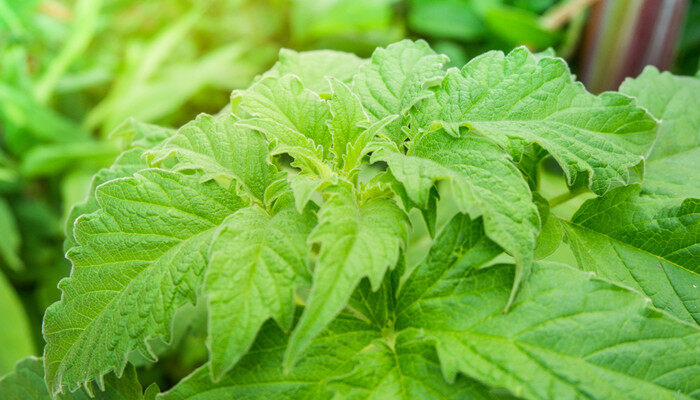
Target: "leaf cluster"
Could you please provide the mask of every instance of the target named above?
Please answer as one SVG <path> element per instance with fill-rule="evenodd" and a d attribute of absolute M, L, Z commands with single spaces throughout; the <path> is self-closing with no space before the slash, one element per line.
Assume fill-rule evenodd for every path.
<path fill-rule="evenodd" d="M 159 398 L 398 398 L 692 398 L 698 391 L 698 353 L 697 166 L 698 119 L 691 111 L 698 103 L 698 80 L 649 70 L 617 91 L 594 96 L 575 81 L 563 60 L 517 48 L 510 53 L 488 52 L 460 68 L 445 69 L 446 57 L 432 51 L 425 42 L 406 40 L 378 49 L 368 61 L 343 52 L 281 52 L 279 62 L 247 89 L 233 92 L 230 112 L 200 116 L 175 132 L 143 133 L 113 165 L 95 178 L 91 197 L 76 209 L 67 255 L 73 266 L 70 277 L 61 281 L 62 299 L 47 310 L 44 322 L 46 382 L 51 395 L 84 387 L 105 389 L 105 374 L 120 376 L 134 350 L 147 359 L 157 359 L 152 339 L 171 340 L 175 312 L 189 302 L 206 306 L 208 362 Z M 572 195 L 583 192 L 590 198 L 568 219 L 557 199 L 545 199 L 545 160 L 555 160 Z M 571 252 L 572 265 L 558 262 L 562 248 Z M 670 173 L 669 164 L 686 171 L 684 176 Z"/>

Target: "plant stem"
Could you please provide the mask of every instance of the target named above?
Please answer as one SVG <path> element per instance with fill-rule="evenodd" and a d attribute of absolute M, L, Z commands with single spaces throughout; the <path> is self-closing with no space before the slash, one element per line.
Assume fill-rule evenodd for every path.
<path fill-rule="evenodd" d="M 549 200 L 550 209 L 555 207 L 571 200 L 586 192 L 587 190 L 578 188 L 572 191 L 568 191 Z"/>
<path fill-rule="evenodd" d="M 551 30 L 557 30 L 574 17 L 580 14 L 584 10 L 599 0 L 570 0 L 555 7 L 542 16 L 541 21 L 542 26 Z"/>

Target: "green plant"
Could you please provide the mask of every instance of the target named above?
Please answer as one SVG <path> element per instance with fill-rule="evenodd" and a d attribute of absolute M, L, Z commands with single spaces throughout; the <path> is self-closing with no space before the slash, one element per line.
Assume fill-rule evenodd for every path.
<path fill-rule="evenodd" d="M 169 343 L 175 311 L 190 301 L 206 304 L 208 362 L 161 396 L 165 399 L 284 398 L 420 398 L 691 398 L 700 387 L 700 331 L 698 327 L 697 185 L 699 80 L 649 69 L 614 92 L 594 96 L 573 80 L 564 60 L 519 48 L 508 54 L 490 52 L 471 60 L 464 68 L 444 70 L 445 57 L 433 52 L 425 42 L 403 41 L 375 51 L 370 61 L 341 52 L 281 52 L 280 61 L 249 88 L 232 93 L 232 113 L 201 115 L 174 133 L 150 125 L 133 134 L 128 150 L 112 166 L 95 177 L 91 197 L 76 209 L 67 256 L 73 263 L 72 275 L 61 282 L 62 299 L 47 309 L 44 324 L 47 393 L 84 389 L 106 397 L 104 374 L 112 391 L 134 378 L 132 371 L 119 378 L 134 350 L 149 359 L 157 359 L 156 338 Z M 38 360 L 28 360 L 0 383 L 0 391 L 19 387 L 40 388 Z M 549 198 L 541 162 L 552 158 L 562 168 L 566 194 Z M 568 219 L 566 209 L 583 193 L 589 199 Z M 577 267 L 552 261 L 570 259 L 572 251 Z"/>

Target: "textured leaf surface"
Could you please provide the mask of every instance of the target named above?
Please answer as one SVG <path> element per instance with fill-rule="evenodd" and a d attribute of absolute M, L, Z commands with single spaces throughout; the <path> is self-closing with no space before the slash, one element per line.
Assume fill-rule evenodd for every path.
<path fill-rule="evenodd" d="M 121 138 L 124 142 L 128 143 L 124 152 L 118 156 L 109 168 L 104 168 L 94 175 L 90 187 L 88 197 L 83 201 L 73 206 L 66 220 L 66 239 L 63 246 L 66 251 L 77 244 L 73 234 L 74 222 L 80 215 L 92 213 L 100 208 L 95 197 L 96 188 L 109 180 L 131 176 L 138 171 L 149 167 L 143 158 L 143 153 L 174 134 L 173 130 L 155 125 L 141 122 L 131 119 L 114 131 L 111 136 Z"/>
<path fill-rule="evenodd" d="M 431 187 L 439 180 L 449 180 L 452 184 L 458 206 L 462 212 L 472 211 L 483 215 L 487 235 L 511 254 L 526 273 L 532 261 L 536 235 L 539 230 L 539 217 L 529 188 L 521 174 L 501 149 L 482 138 L 467 136 L 456 138 L 439 129 L 414 139 L 407 156 L 385 148 L 373 155 L 373 160 L 386 161 L 393 176 L 403 184 L 410 199 L 422 207 L 427 207 Z"/>
<path fill-rule="evenodd" d="M 430 94 L 426 87 L 439 81 L 443 75 L 442 66 L 448 60 L 446 56 L 436 54 L 425 41 L 420 40 L 415 42 L 406 40 L 390 45 L 385 49 L 377 49 L 373 54 L 369 63 L 361 67 L 359 72 L 353 79 L 352 90 L 358 95 L 369 114 L 376 120 L 392 115 L 404 115 L 417 102 Z M 389 137 L 397 143 L 403 141 L 400 120 L 396 120 L 387 128 Z"/>
<path fill-rule="evenodd" d="M 151 164 L 158 164 L 171 157 L 176 157 L 177 163 L 171 168 L 177 171 L 198 170 L 204 173 L 203 179 L 215 179 L 223 182 L 234 180 L 238 183 L 251 195 L 258 199 L 263 200 L 265 190 L 276 177 L 276 168 L 268 162 L 268 144 L 259 133 L 237 124 L 235 117 L 228 115 L 216 118 L 208 115 L 200 115 L 193 121 L 185 125 L 172 137 L 146 153 Z"/>
<path fill-rule="evenodd" d="M 381 332 L 374 327 L 353 317 L 343 314 L 338 317 L 323 333 L 313 340 L 307 350 L 288 374 L 284 374 L 282 369 L 284 349 L 288 337 L 275 326 L 267 324 L 250 352 L 220 382 L 212 383 L 205 365 L 160 397 L 161 400 L 216 400 L 224 398 L 247 400 L 269 399 L 308 400 L 353 399 L 410 400 L 416 399 L 427 400 L 460 399 L 493 400 L 506 398 L 493 394 L 486 386 L 460 376 L 453 384 L 447 384 L 442 375 L 437 357 L 432 345 L 417 337 L 413 332 L 401 333 L 389 341 L 382 339 Z"/>
<path fill-rule="evenodd" d="M 331 90 L 327 77 L 332 77 L 346 84 L 350 83 L 361 66 L 368 62 L 351 53 L 327 50 L 299 52 L 287 49 L 281 49 L 279 56 L 279 60 L 265 76 L 275 76 L 279 77 L 289 74 L 297 75 L 305 87 L 319 94 L 330 94 Z"/>
<path fill-rule="evenodd" d="M 610 399 L 687 399 L 700 385 L 698 358 L 700 354 L 700 330 L 658 311 L 636 293 L 563 265 L 535 263 L 532 275 L 524 282 L 517 301 L 508 313 L 501 312 L 508 299 L 513 277 L 512 266 L 496 266 L 464 274 L 449 269 L 438 276 L 430 271 L 435 265 L 425 264 L 415 273 L 435 276 L 406 286 L 405 290 L 422 295 L 406 309 L 399 309 L 398 328 L 416 327 L 437 340 L 437 351 L 446 376 L 453 379 L 458 371 L 489 385 L 508 388 L 514 395 L 528 399 L 575 398 Z"/>
<path fill-rule="evenodd" d="M 639 184 L 615 189 L 603 197 L 586 201 L 574 216 L 571 223 L 563 223 L 570 245 L 576 256 L 580 268 L 636 289 L 647 295 L 656 306 L 685 321 L 696 324 L 700 321 L 700 233 L 700 201 L 696 199 L 681 200 L 640 196 Z"/>
<path fill-rule="evenodd" d="M 210 260 L 205 280 L 208 306 L 210 359 L 213 376 L 218 380 L 248 350 L 262 324 L 271 317 L 286 330 L 290 328 L 293 316 L 295 280 L 308 275 L 306 268 L 306 240 L 315 218 L 312 213 L 299 214 L 290 200 L 274 216 L 257 206 L 251 206 L 239 210 L 224 221 L 218 230 L 210 248 Z"/>
<path fill-rule="evenodd" d="M 362 124 L 367 125 L 369 120 L 358 97 L 351 92 L 350 88 L 341 82 L 335 79 L 331 80 L 332 94 L 330 107 L 332 118 L 327 122 L 332 136 L 333 149 L 338 165 L 345 156 L 349 145 L 355 143 L 363 131 Z"/>
<path fill-rule="evenodd" d="M 346 305 L 354 289 L 363 277 L 368 277 L 374 289 L 378 288 L 387 269 L 395 265 L 407 234 L 407 218 L 401 209 L 391 200 L 384 198 L 374 198 L 364 201 L 359 201 L 349 184 L 342 182 L 337 185 L 327 188 L 327 200 L 321 207 L 318 214 L 318 224 L 309 236 L 309 243 L 320 243 L 320 251 L 314 271 L 313 283 L 306 308 L 291 338 L 287 353 L 287 362 L 291 364 L 308 345 L 310 341 L 321 332 Z"/>
<path fill-rule="evenodd" d="M 241 91 L 233 91 L 232 100 L 234 113 L 245 112 L 254 117 L 272 120 L 300 133 L 309 138 L 328 152 L 331 146 L 331 138 L 326 121 L 331 118 L 329 107 L 317 94 L 305 88 L 299 78 L 293 75 L 286 75 L 281 77 L 266 77 L 256 83 L 248 89 Z"/>
<path fill-rule="evenodd" d="M 51 400 L 52 396 L 48 392 L 44 378 L 43 358 L 29 357 L 17 363 L 13 372 L 0 379 L 0 398 L 11 400 Z M 91 386 L 91 394 L 83 388 L 75 392 L 57 395 L 56 400 L 87 400 L 91 399 L 102 400 L 143 400 L 142 388 L 137 378 L 134 368 L 130 365 L 125 370 L 122 376 L 118 378 L 112 374 L 108 375 L 104 381 L 104 390 Z"/>
<path fill-rule="evenodd" d="M 75 237 L 79 245 L 69 251 L 68 256 L 73 264 L 71 277 L 62 281 L 59 286 L 63 292 L 62 300 L 48 308 L 44 321 L 46 376 L 51 393 L 55 393 L 65 386 L 72 390 L 82 383 L 96 379 L 112 370 L 121 371 L 125 364 L 126 356 L 131 350 L 137 349 L 146 356 L 150 353 L 144 340 L 153 337 L 168 339 L 173 311 L 186 302 L 194 300 L 195 291 L 201 282 L 209 243 L 215 229 L 225 217 L 242 206 L 244 202 L 230 191 L 225 190 L 213 182 L 202 183 L 198 176 L 188 176 L 156 169 L 138 172 L 134 177 L 114 180 L 100 186 L 95 194 L 101 210 L 78 219 L 75 226 Z"/>
<path fill-rule="evenodd" d="M 647 108 L 652 115 L 661 120 L 657 139 L 647 162 L 643 189 L 644 193 L 676 197 L 700 197 L 700 157 L 700 112 L 700 79 L 696 77 L 683 77 L 675 76 L 667 72 L 661 73 L 654 67 L 647 67 L 638 78 L 626 80 L 620 87 L 621 92 L 635 97 L 639 104 Z"/>
<path fill-rule="evenodd" d="M 639 164 L 648 152 L 655 138 L 656 122 L 645 110 L 636 106 L 634 100 L 620 94 L 608 92 L 596 97 L 585 91 L 582 85 L 574 80 L 563 60 L 550 57 L 535 58 L 526 48 L 517 48 L 506 56 L 499 52 L 489 52 L 472 60 L 462 70 L 450 69 L 440 87 L 434 90 L 434 95 L 417 106 L 415 117 L 420 127 L 427 128 L 441 126 L 456 135 L 460 126 L 465 126 L 507 148 L 515 155 L 522 153 L 523 144 L 536 143 L 550 153 L 563 168 L 570 184 L 586 178 L 590 187 L 596 194 L 603 194 L 611 187 L 628 181 L 630 169 Z"/>

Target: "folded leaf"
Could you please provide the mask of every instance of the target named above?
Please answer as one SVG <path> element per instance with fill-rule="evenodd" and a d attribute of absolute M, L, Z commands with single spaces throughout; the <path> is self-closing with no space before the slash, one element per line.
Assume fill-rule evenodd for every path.
<path fill-rule="evenodd" d="M 248 89 L 240 91 L 234 91 L 232 95 L 233 111 L 239 116 L 243 111 L 254 117 L 272 120 L 298 132 L 312 140 L 316 144 L 322 146 L 326 155 L 331 148 L 331 138 L 326 121 L 331 118 L 329 107 L 317 94 L 305 88 L 299 78 L 293 75 L 286 75 L 281 77 L 268 76 L 262 79 Z"/>
<path fill-rule="evenodd" d="M 185 125 L 173 136 L 147 152 L 146 156 L 150 164 L 156 165 L 171 157 L 175 157 L 177 161 L 171 169 L 178 171 L 196 170 L 203 172 L 203 180 L 213 179 L 225 182 L 235 179 L 251 196 L 263 201 L 265 188 L 276 178 L 277 170 L 268 160 L 269 147 L 267 143 L 259 133 L 237 124 L 235 117 L 228 115 L 217 117 L 202 114 L 193 121 Z"/>
<path fill-rule="evenodd" d="M 532 200 L 532 194 L 522 175 L 501 149 L 484 139 L 472 136 L 452 137 L 443 130 L 438 130 L 413 139 L 408 155 L 404 155 L 386 146 L 373 154 L 372 160 L 386 161 L 392 174 L 403 185 L 410 199 L 421 207 L 427 207 L 431 188 L 439 180 L 448 180 L 452 184 L 455 200 L 460 211 L 483 215 L 486 234 L 514 257 L 518 263 L 520 275 L 526 275 L 534 256 L 535 241 L 540 225 L 537 209 Z M 521 277 L 515 283 L 515 290 Z"/>
<path fill-rule="evenodd" d="M 67 255 L 74 265 L 70 277 L 61 281 L 62 299 L 47 309 L 44 321 L 46 380 L 52 395 L 66 387 L 73 390 L 83 383 L 98 379 L 109 371 L 122 372 L 128 352 L 137 349 L 146 356 L 151 356 L 146 340 L 157 336 L 168 341 L 173 312 L 187 301 L 194 301 L 195 292 L 202 282 L 208 247 L 216 228 L 225 217 L 245 205 L 243 200 L 214 182 L 201 182 L 199 176 L 188 176 L 156 169 L 149 169 L 136 173 L 133 177 L 113 180 L 99 186 L 95 195 L 101 209 L 77 219 L 74 232 L 78 246 L 71 249 Z"/>
<path fill-rule="evenodd" d="M 330 81 L 333 92 L 330 107 L 332 118 L 327 122 L 332 136 L 333 145 L 332 149 L 335 156 L 337 165 L 342 166 L 342 161 L 345 157 L 348 146 L 354 143 L 362 133 L 363 129 L 362 125 L 368 125 L 369 118 L 365 112 L 359 99 L 347 86 L 338 80 L 333 79 Z"/>
<path fill-rule="evenodd" d="M 375 121 L 390 115 L 404 116 L 413 105 L 430 94 L 426 87 L 438 83 L 444 74 L 442 67 L 448 60 L 446 56 L 436 54 L 425 41 L 419 40 L 415 42 L 405 40 L 393 44 L 384 49 L 380 48 L 374 52 L 369 63 L 362 66 L 353 79 L 352 88 L 354 93 L 358 95 L 368 113 Z M 389 138 L 398 143 L 402 142 L 404 135 L 401 128 L 401 120 L 396 120 L 387 127 Z"/>
<path fill-rule="evenodd" d="M 466 126 L 476 134 L 487 137 L 517 155 L 523 153 L 523 145 L 535 143 L 549 152 L 563 168 L 570 185 L 584 179 L 595 193 L 602 194 L 614 186 L 628 182 L 630 169 L 640 164 L 648 153 L 655 137 L 656 121 L 645 110 L 637 106 L 634 100 L 620 94 L 609 92 L 596 97 L 586 91 L 580 83 L 575 82 L 564 61 L 558 58 L 546 57 L 537 58 L 524 48 L 517 48 L 506 56 L 500 52 L 490 52 L 473 59 L 462 70 L 450 69 L 441 85 L 434 90 L 434 96 L 428 98 L 415 108 L 414 117 L 420 127 L 431 130 L 440 125 L 456 136 L 460 126 Z"/>

